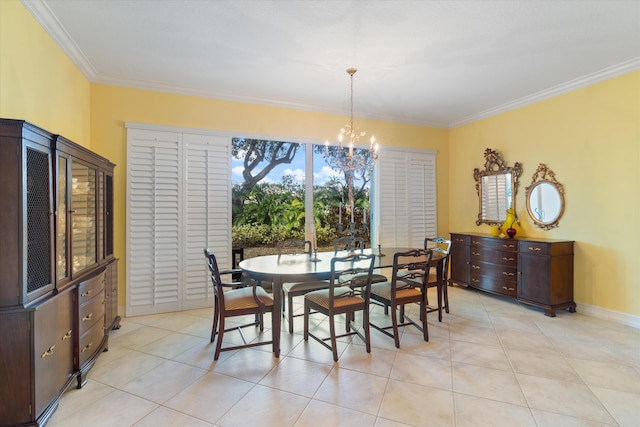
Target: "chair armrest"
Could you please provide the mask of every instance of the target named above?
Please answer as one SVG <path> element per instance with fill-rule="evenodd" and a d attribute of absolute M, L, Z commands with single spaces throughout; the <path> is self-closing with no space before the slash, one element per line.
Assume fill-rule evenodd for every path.
<path fill-rule="evenodd" d="M 231 274 L 237 274 L 242 273 L 242 269 L 232 269 L 228 270 L 220 270 L 219 273 L 220 275 Z"/>

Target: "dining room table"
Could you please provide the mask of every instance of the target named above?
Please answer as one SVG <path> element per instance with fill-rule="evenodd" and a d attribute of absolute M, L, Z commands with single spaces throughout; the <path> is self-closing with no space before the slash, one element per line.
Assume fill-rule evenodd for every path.
<path fill-rule="evenodd" d="M 282 283 L 297 282 L 313 282 L 331 279 L 331 261 L 333 257 L 349 255 L 349 250 L 334 251 L 272 255 L 266 255 L 245 259 L 239 263 L 239 267 L 248 278 L 261 282 L 271 282 L 274 303 L 273 322 L 272 326 L 274 345 L 276 349 L 276 357 L 279 357 L 280 349 L 280 332 L 281 325 L 282 297 Z M 398 247 L 383 247 L 376 249 L 355 250 L 359 253 L 370 254 L 375 254 L 374 269 L 393 268 L 394 254 L 420 248 Z M 430 267 L 435 267 L 438 280 L 437 290 L 438 308 L 438 319 L 442 322 L 442 302 L 443 288 L 446 284 L 444 278 L 444 261 L 447 255 L 433 251 Z"/>

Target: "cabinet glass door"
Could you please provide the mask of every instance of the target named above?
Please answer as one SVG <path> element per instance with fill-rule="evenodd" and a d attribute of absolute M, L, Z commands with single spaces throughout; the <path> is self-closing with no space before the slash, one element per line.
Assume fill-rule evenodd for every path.
<path fill-rule="evenodd" d="M 97 179 L 96 169 L 87 166 L 77 162 L 72 162 L 71 203 L 72 222 L 71 226 L 72 232 L 72 272 L 75 273 L 84 269 L 96 262 L 96 253 L 97 249 L 96 238 L 96 177 Z"/>
<path fill-rule="evenodd" d="M 57 272 L 57 279 L 61 281 L 69 276 L 68 265 L 67 229 L 68 207 L 67 174 L 68 159 L 66 157 L 58 156 L 58 173 L 57 204 L 56 208 L 57 218 L 56 254 Z"/>

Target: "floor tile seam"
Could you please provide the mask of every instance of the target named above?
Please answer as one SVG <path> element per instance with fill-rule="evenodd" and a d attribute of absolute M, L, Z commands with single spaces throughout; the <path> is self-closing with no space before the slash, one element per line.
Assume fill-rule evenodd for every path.
<path fill-rule="evenodd" d="M 527 374 L 514 374 L 519 385 L 522 391 L 525 400 L 530 409 L 534 409 L 558 414 L 563 416 L 567 416 L 587 421 L 594 422 L 594 420 L 580 416 L 571 415 L 560 413 L 543 408 L 538 408 L 532 405 L 522 387 L 520 383 L 519 375 L 526 376 L 537 377 L 547 379 L 551 379 L 546 377 L 540 377 L 535 375 Z M 585 386 L 589 391 L 594 399 L 599 402 L 602 407 L 609 416 L 618 423 L 617 419 L 613 415 L 609 410 L 605 404 L 600 399 L 590 386 L 584 382 L 584 379 L 580 378 L 583 382 L 581 385 Z M 567 381 L 559 380 L 554 381 L 567 382 L 574 385 L 579 383 L 572 383 Z"/>
<path fill-rule="evenodd" d="M 254 389 L 255 389 L 258 384 L 257 383 L 253 383 L 253 384 L 242 396 L 238 397 L 236 401 L 224 412 L 217 418 L 213 424 L 213 425 L 218 426 L 220 421 L 221 420 L 229 413 Z M 233 378 L 236 379 L 238 378 Z"/>
<path fill-rule="evenodd" d="M 78 408 L 81 413 L 86 407 L 97 403 L 97 402 L 110 396 L 117 391 L 123 391 L 113 386 L 92 378 L 88 378 L 89 381 L 98 383 L 110 389 L 110 391 L 104 395 L 90 402 L 82 407 L 83 408 Z M 61 422 L 73 416 L 78 414 L 78 411 L 74 412 L 70 412 L 65 416 L 59 419 L 56 419 L 56 424 L 65 425 Z M 59 411 L 57 409 L 53 414 L 53 416 L 59 415 Z M 77 389 L 78 391 L 82 391 L 82 389 Z"/>

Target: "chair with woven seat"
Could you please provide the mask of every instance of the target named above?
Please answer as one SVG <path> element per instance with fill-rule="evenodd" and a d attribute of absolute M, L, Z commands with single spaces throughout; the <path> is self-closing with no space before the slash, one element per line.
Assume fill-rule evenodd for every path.
<path fill-rule="evenodd" d="M 273 334 L 280 331 L 272 331 L 271 341 L 261 341 L 247 342 L 242 332 L 242 328 L 254 326 L 264 330 L 263 314 L 271 312 L 272 316 L 279 314 L 274 313 L 274 302 L 272 297 L 254 281 L 249 284 L 242 282 L 223 282 L 220 276 L 237 274 L 240 270 L 219 270 L 215 255 L 205 248 L 204 253 L 206 258 L 213 286 L 214 296 L 214 313 L 212 331 L 210 340 L 212 343 L 217 339 L 214 356 L 214 360 L 218 360 L 220 352 L 264 345 L 273 344 L 273 351 L 277 357 L 279 352 L 273 339 Z M 244 316 L 247 315 L 255 315 L 255 321 L 231 328 L 225 329 L 225 319 L 231 317 Z M 224 334 L 233 330 L 239 331 L 244 344 L 225 347 L 222 346 Z"/>
<path fill-rule="evenodd" d="M 304 298 L 304 340 L 308 342 L 309 336 L 333 352 L 333 360 L 338 361 L 337 338 L 354 335 L 358 335 L 365 343 L 367 352 L 371 351 L 369 319 L 369 308 L 370 282 L 374 265 L 375 255 L 363 254 L 355 252 L 342 257 L 333 257 L 331 261 L 331 277 L 328 288 L 307 293 Z M 320 337 L 309 330 L 309 316 L 312 310 L 329 317 L 330 337 Z M 342 285 L 346 282 L 340 277 L 344 275 L 364 275 L 366 278 L 360 292 L 356 293 L 351 287 Z M 346 328 L 345 333 L 337 335 L 335 324 L 335 317 L 344 313 Z M 362 332 L 355 322 L 355 312 L 362 312 Z M 326 341 L 331 341 L 328 345 Z"/>
<path fill-rule="evenodd" d="M 372 284 L 370 297 L 372 301 L 377 301 L 382 304 L 387 305 L 391 308 L 392 325 L 383 327 L 371 323 L 371 326 L 394 339 L 396 348 L 400 348 L 399 327 L 413 325 L 423 333 L 424 341 L 428 341 L 428 334 L 426 304 L 427 292 L 428 270 L 433 254 L 432 250 L 414 249 L 404 252 L 396 252 L 394 256 L 391 281 Z M 420 325 L 412 320 L 405 312 L 405 304 L 418 303 L 420 312 Z M 389 329 L 393 329 L 393 333 L 389 333 Z M 400 322 L 398 322 L 398 313 L 400 317 Z"/>
<path fill-rule="evenodd" d="M 294 314 L 293 303 L 293 298 L 297 296 L 301 296 L 309 292 L 329 287 L 327 281 L 315 282 L 295 282 L 282 284 L 282 314 L 284 318 L 286 310 L 289 327 L 289 333 L 293 334 L 293 319 L 303 314 Z M 289 239 L 277 243 L 278 256 L 288 255 L 301 255 L 311 257 L 312 251 L 312 245 L 311 241 L 298 239 Z M 285 308 L 285 294 L 287 303 Z"/>
<path fill-rule="evenodd" d="M 441 278 L 443 283 L 442 290 L 442 294 L 444 302 L 444 308 L 446 313 L 449 313 L 449 306 L 447 285 L 448 277 L 448 263 L 451 244 L 451 240 L 440 237 L 433 238 L 425 238 L 424 243 L 424 249 L 430 250 L 441 253 L 445 255 L 442 265 L 443 277 Z M 427 288 L 436 287 L 438 284 L 438 280 L 436 268 L 432 267 L 429 272 L 428 284 Z M 427 299 L 427 312 L 432 312 L 440 310 L 442 308 L 440 307 L 429 306 Z"/>

